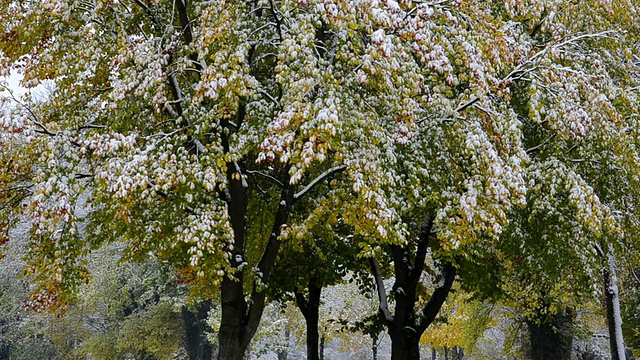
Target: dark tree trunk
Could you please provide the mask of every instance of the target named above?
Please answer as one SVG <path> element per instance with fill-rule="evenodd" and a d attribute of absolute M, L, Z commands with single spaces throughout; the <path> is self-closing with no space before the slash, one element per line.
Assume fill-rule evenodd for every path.
<path fill-rule="evenodd" d="M 372 339 L 372 348 L 373 360 L 377 360 L 378 356 L 378 340 L 377 336 L 373 336 Z"/>
<path fill-rule="evenodd" d="M 619 290 L 617 284 L 617 278 L 613 250 L 610 246 L 607 258 L 607 265 L 604 271 L 604 279 L 607 314 L 607 319 L 609 334 L 611 360 L 626 360 L 624 343 L 622 333 L 622 322 L 620 310 Z"/>
<path fill-rule="evenodd" d="M 221 287 L 221 309 L 222 315 L 219 333 L 219 360 L 242 360 L 251 340 L 257 329 L 265 307 L 266 295 L 264 287 L 254 282 L 250 295 L 250 303 L 246 302 L 244 287 L 243 271 L 237 269 L 244 268 L 245 256 L 244 252 L 247 209 L 247 197 L 246 190 L 249 184 L 240 175 L 243 171 L 241 165 L 235 162 L 227 162 L 227 174 L 228 188 L 220 190 L 220 196 L 227 204 L 230 222 L 234 237 L 233 249 L 227 248 L 232 255 L 230 261 L 231 268 L 233 272 L 224 276 Z M 260 283 L 267 284 L 281 244 L 278 238 L 281 232 L 282 226 L 286 224 L 295 199 L 295 188 L 286 185 L 282 190 L 271 233 L 264 251 L 257 267 L 261 275 Z M 230 151 L 228 135 L 223 133 L 222 144 L 225 154 Z M 237 123 L 241 124 L 245 113 L 244 106 L 239 106 Z M 221 122 L 222 127 L 228 127 L 228 119 Z M 283 184 L 289 184 L 288 178 L 285 178 Z M 288 175 L 288 168 L 284 173 Z"/>
<path fill-rule="evenodd" d="M 529 350 L 529 356 L 531 360 L 546 360 L 550 359 L 559 360 L 571 360 L 572 347 L 573 343 L 574 326 L 573 322 L 574 318 L 572 310 L 567 308 L 564 312 L 552 315 L 547 315 L 542 319 L 537 319 L 540 321 L 528 320 L 527 323 L 530 343 Z"/>
<path fill-rule="evenodd" d="M 417 289 L 425 264 L 426 255 L 433 225 L 433 217 L 427 217 L 421 227 L 419 237 L 415 249 L 409 246 L 391 245 L 391 251 L 393 261 L 395 280 L 393 288 L 395 300 L 395 310 L 393 315 L 389 309 L 386 292 L 380 270 L 375 258 L 371 258 L 371 269 L 375 280 L 380 302 L 379 313 L 389 331 L 392 343 L 392 360 L 420 360 L 419 339 L 426 329 L 435 319 L 450 291 L 455 279 L 456 269 L 451 262 L 442 262 L 441 279 L 433 292 L 429 301 L 422 309 L 416 309 Z M 415 251 L 415 255 L 411 256 L 411 251 Z M 414 257 L 413 264 L 410 257 Z"/>
<path fill-rule="evenodd" d="M 206 337 L 206 332 L 210 330 L 210 329 L 207 323 L 208 313 L 212 306 L 211 300 L 200 303 L 196 307 L 196 311 L 194 312 L 189 311 L 185 305 L 182 309 L 182 318 L 185 325 L 186 343 L 186 349 L 190 360 L 211 360 L 213 356 L 213 351 L 211 345 Z"/>
<path fill-rule="evenodd" d="M 221 196 L 228 204 L 230 222 L 234 232 L 234 245 L 230 261 L 231 267 L 236 271 L 225 276 L 222 282 L 221 290 L 222 316 L 219 334 L 220 349 L 218 356 L 218 360 L 241 360 L 248 347 L 250 342 L 256 331 L 263 313 L 266 302 L 266 293 L 263 284 L 267 284 L 277 257 L 281 244 L 279 238 L 282 228 L 287 222 L 294 203 L 307 193 L 314 186 L 335 172 L 345 170 L 344 166 L 335 167 L 326 171 L 313 181 L 299 193 L 295 193 L 295 187 L 289 186 L 288 169 L 283 169 L 284 177 L 282 184 L 287 184 L 282 189 L 279 203 L 267 244 L 257 267 L 258 273 L 262 275 L 259 281 L 254 281 L 250 296 L 250 302 L 246 301 L 244 288 L 243 273 L 239 268 L 244 262 L 244 252 L 245 223 L 247 208 L 247 203 L 245 191 L 247 184 L 241 177 L 236 176 L 237 171 L 243 171 L 236 162 L 227 163 L 227 170 L 228 190 L 221 190 Z M 222 136 L 222 145 L 226 152 L 228 148 L 228 140 L 227 136 Z"/>
<path fill-rule="evenodd" d="M 233 273 L 224 275 L 221 287 L 221 320 L 219 332 L 219 347 L 218 360 L 242 360 L 249 342 L 246 338 L 248 306 L 245 299 L 243 271 L 237 270 L 244 261 L 244 246 L 247 208 L 246 188 L 236 175 L 238 171 L 236 162 L 228 162 L 227 169 L 228 190 L 223 190 L 222 198 L 227 202 L 230 223 L 234 233 L 234 244 L 230 262 Z M 222 144 L 225 152 L 229 152 L 229 145 L 228 136 L 222 135 Z"/>
<path fill-rule="evenodd" d="M 225 276 L 222 283 L 222 290 L 221 309 L 222 315 L 218 337 L 219 345 L 218 360 L 242 360 L 246 349 L 243 345 L 245 326 L 243 322 L 246 316 L 247 308 L 243 293 L 241 280 L 239 281 L 230 280 Z"/>
<path fill-rule="evenodd" d="M 413 329 L 408 328 L 402 329 L 402 328 L 389 333 L 392 345 L 391 354 L 391 360 L 420 360 L 419 343 L 420 335 Z"/>
<path fill-rule="evenodd" d="M 311 278 L 308 285 L 308 299 L 305 299 L 303 294 L 296 290 L 295 295 L 297 304 L 305 319 L 306 325 L 306 335 L 307 357 L 308 360 L 320 360 L 319 341 L 320 339 L 318 326 L 319 318 L 319 310 L 322 285 L 320 285 L 317 276 L 314 274 Z"/>
<path fill-rule="evenodd" d="M 244 293 L 242 272 L 237 271 L 235 275 L 236 279 L 231 279 L 227 276 L 223 279 L 221 291 L 222 308 L 222 317 L 220 325 L 219 338 L 220 347 L 218 356 L 218 360 L 242 360 L 251 340 L 257 329 L 264 310 L 266 298 L 265 290 L 255 282 L 252 289 L 250 307 L 246 302 Z M 279 208 L 271 235 L 258 267 L 262 275 L 261 282 L 267 283 L 280 247 L 279 237 L 281 226 L 286 223 L 289 213 L 290 203 L 283 201 Z M 232 260 L 232 267 L 237 268 L 243 261 L 243 253 L 237 253 Z M 236 238 L 236 249 L 241 249 Z M 293 196 L 293 192 L 288 190 L 286 194 Z"/>

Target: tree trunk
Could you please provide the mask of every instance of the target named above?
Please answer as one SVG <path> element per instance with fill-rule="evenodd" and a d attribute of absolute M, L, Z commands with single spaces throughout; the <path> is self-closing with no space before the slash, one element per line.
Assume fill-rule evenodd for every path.
<path fill-rule="evenodd" d="M 426 305 L 417 309 L 417 289 L 424 269 L 429 240 L 432 235 L 431 233 L 434 217 L 428 216 L 421 226 L 418 242 L 415 247 L 415 254 L 410 253 L 414 248 L 407 246 L 391 245 L 395 280 L 393 288 L 395 300 L 394 314 L 389 309 L 386 291 L 380 269 L 375 258 L 370 258 L 372 274 L 374 277 L 380 303 L 379 308 L 379 313 L 389 331 L 392 343 L 392 360 L 420 360 L 419 341 L 422 334 L 435 319 L 448 295 L 454 282 L 457 270 L 452 262 L 441 263 L 441 278 Z"/>
<path fill-rule="evenodd" d="M 211 360 L 213 356 L 213 351 L 211 345 L 206 337 L 206 333 L 209 329 L 207 323 L 208 313 L 212 306 L 212 302 L 208 300 L 197 305 L 195 313 L 188 310 L 186 306 L 183 306 L 182 311 L 182 318 L 185 325 L 186 345 L 186 349 L 190 360 Z"/>
<path fill-rule="evenodd" d="M 243 345 L 243 341 L 245 328 L 243 324 L 246 314 L 247 308 L 242 289 L 242 284 L 238 281 L 232 280 L 225 276 L 222 283 L 221 300 L 222 304 L 221 306 L 222 314 L 219 332 L 218 336 L 219 344 L 218 360 L 242 360 L 246 349 Z"/>
<path fill-rule="evenodd" d="M 234 234 L 234 245 L 230 262 L 231 268 L 235 270 L 233 274 L 228 274 L 223 277 L 221 288 L 221 309 L 222 314 L 218 339 L 220 346 L 217 360 L 242 360 L 252 338 L 257 330 L 264 310 L 266 299 L 266 291 L 259 283 L 267 283 L 277 257 L 281 243 L 278 239 L 281 233 L 282 226 L 287 223 L 294 200 L 295 188 L 287 186 L 282 189 L 280 202 L 274 220 L 272 230 L 261 258 L 257 266 L 258 272 L 262 274 L 259 281 L 254 281 L 249 303 L 245 297 L 243 271 L 245 259 L 244 248 L 247 209 L 246 184 L 242 178 L 235 176 L 236 172 L 241 169 L 237 163 L 228 162 L 227 167 L 228 189 L 222 190 L 222 197 L 227 202 L 230 221 Z M 228 153 L 229 145 L 227 136 L 222 136 L 222 146 Z"/>
<path fill-rule="evenodd" d="M 318 284 L 318 277 L 314 274 L 311 278 L 308 285 L 308 299 L 305 299 L 304 295 L 296 290 L 295 295 L 297 304 L 305 319 L 306 325 L 306 335 L 307 357 L 308 360 L 320 360 L 319 341 L 320 340 L 318 327 L 319 317 L 319 309 L 322 286 Z"/>
<path fill-rule="evenodd" d="M 233 251 L 230 246 L 226 248 L 231 255 L 230 262 L 232 273 L 224 275 L 221 286 L 221 320 L 219 332 L 219 347 L 218 360 L 242 360 L 248 343 L 245 338 L 246 334 L 248 305 L 246 300 L 243 286 L 244 282 L 243 272 L 240 266 L 244 261 L 245 256 L 244 252 L 247 206 L 246 185 L 235 175 L 241 170 L 236 162 L 227 162 L 227 172 L 228 188 L 221 190 L 221 197 L 227 204 L 229 216 L 229 221 L 233 230 Z M 221 140 L 225 154 L 230 152 L 229 136 L 223 132 Z M 228 126 L 228 119 L 223 119 L 222 126 Z M 239 111 L 239 116 L 245 111 Z M 244 120 L 239 117 L 239 121 Z"/>
<path fill-rule="evenodd" d="M 377 360 L 378 356 L 378 347 L 377 336 L 372 336 L 372 348 L 373 360 Z"/>
<path fill-rule="evenodd" d="M 412 328 L 404 327 L 389 333 L 391 340 L 392 347 L 391 352 L 391 360 L 420 360 L 419 343 L 420 335 Z"/>
<path fill-rule="evenodd" d="M 307 357 L 308 360 L 319 360 L 319 343 L 318 318 L 318 311 L 307 318 L 306 319 L 306 329 L 307 333 L 306 335 Z"/>
<path fill-rule="evenodd" d="M 540 321 L 527 320 L 528 329 L 530 339 L 529 354 L 530 360 L 546 360 L 550 359 L 559 360 L 571 360 L 574 328 L 573 319 L 573 311 L 567 308 L 564 312 L 552 315 L 546 315 L 544 319 L 537 319 Z"/>
<path fill-rule="evenodd" d="M 626 360 L 625 350 L 622 332 L 622 321 L 620 312 L 619 291 L 617 284 L 617 277 L 616 273 L 615 260 L 612 247 L 609 247 L 609 253 L 607 257 L 608 266 L 604 271 L 605 293 L 606 297 L 607 317 L 609 336 L 611 360 Z"/>

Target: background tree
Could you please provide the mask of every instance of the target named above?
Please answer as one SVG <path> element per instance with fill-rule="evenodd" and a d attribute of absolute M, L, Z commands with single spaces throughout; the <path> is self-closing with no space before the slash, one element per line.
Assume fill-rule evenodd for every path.
<path fill-rule="evenodd" d="M 342 282 L 349 271 L 358 270 L 357 263 L 362 262 L 357 259 L 357 250 L 349 242 L 349 238 L 342 238 L 333 232 L 335 227 L 331 225 L 332 221 L 327 221 L 323 230 L 317 229 L 312 232 L 313 240 L 302 239 L 290 241 L 284 244 L 284 248 L 277 262 L 278 268 L 272 279 L 275 298 L 284 301 L 294 301 L 305 319 L 306 323 L 307 359 L 323 359 L 319 324 L 319 319 L 323 288 Z M 333 218 L 333 222 L 340 221 Z"/>

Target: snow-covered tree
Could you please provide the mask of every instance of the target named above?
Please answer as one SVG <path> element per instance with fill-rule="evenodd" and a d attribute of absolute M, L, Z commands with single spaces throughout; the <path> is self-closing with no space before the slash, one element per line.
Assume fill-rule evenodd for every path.
<path fill-rule="evenodd" d="M 617 229 L 614 209 L 600 199 L 583 171 L 594 161 L 605 162 L 636 175 L 634 139 L 637 103 L 631 80 L 615 74 L 630 74 L 630 34 L 635 8 L 631 2 L 512 1 L 274 0 L 237 1 L 161 0 L 13 0 L 0 3 L 1 71 L 14 67 L 24 74 L 23 86 L 31 87 L 49 78 L 57 85 L 48 99 L 37 103 L 26 98 L 0 120 L 1 203 L 15 212 L 0 214 L 4 230 L 9 228 L 17 212 L 32 220 L 29 269 L 39 285 L 29 306 L 64 310 L 75 289 L 89 278 L 83 261 L 88 253 L 110 241 L 125 241 L 129 258 L 143 259 L 150 254 L 178 269 L 184 280 L 192 284 L 195 297 L 220 299 L 219 359 L 241 359 L 258 326 L 267 299 L 265 291 L 282 242 L 313 241 L 317 227 L 347 227 L 361 256 L 371 258 L 371 270 L 380 286 L 385 265 L 394 265 L 393 308 L 379 285 L 380 310 L 393 342 L 393 359 L 418 359 L 419 338 L 436 316 L 462 266 L 491 260 L 497 243 L 519 233 L 508 215 L 530 211 L 572 229 L 573 239 L 541 238 L 550 259 L 556 247 L 588 261 L 593 238 L 608 241 Z M 430 295 L 418 291 L 425 270 L 442 279 Z M 570 219 L 552 217 L 558 200 L 575 211 Z M 90 207 L 90 215 L 78 216 L 79 207 Z M 91 194 L 87 205 L 77 203 L 84 194 Z M 89 224 L 88 231 L 80 231 L 81 221 Z M 435 269 L 425 262 L 430 252 Z"/>

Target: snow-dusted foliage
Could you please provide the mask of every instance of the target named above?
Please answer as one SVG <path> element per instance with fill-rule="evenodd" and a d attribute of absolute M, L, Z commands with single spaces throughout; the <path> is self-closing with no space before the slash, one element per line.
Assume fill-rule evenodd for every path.
<path fill-rule="evenodd" d="M 251 273 L 258 293 L 276 258 L 280 241 L 310 241 L 314 227 L 342 225 L 349 230 L 362 256 L 378 255 L 384 246 L 409 244 L 423 218 L 433 215 L 438 244 L 429 244 L 440 257 L 480 262 L 490 258 L 543 275 L 558 254 L 569 254 L 578 278 L 595 277 L 594 244 L 621 237 L 621 193 L 612 187 L 624 177 L 626 190 L 637 184 L 637 89 L 632 77 L 636 8 L 632 2 L 537 0 L 528 1 L 260 0 L 252 1 L 84 0 L 13 0 L 0 3 L 1 72 L 12 66 L 24 75 L 23 86 L 30 87 L 51 78 L 57 86 L 44 102 L 25 100 L 0 118 L 0 200 L 31 219 L 30 271 L 41 284 L 33 299 L 33 308 L 65 303 L 67 291 L 87 280 L 83 259 L 87 253 L 107 241 L 126 241 L 129 257 L 140 258 L 150 253 L 180 269 L 183 278 L 211 296 L 225 279 Z M 89 233 L 80 235 L 77 198 L 90 191 Z M 509 257 L 513 249 L 530 249 L 533 243 L 543 249 L 522 260 Z M 11 217 L 2 213 L 3 228 L 10 227 Z M 249 301 L 259 307 L 265 296 Z"/>

